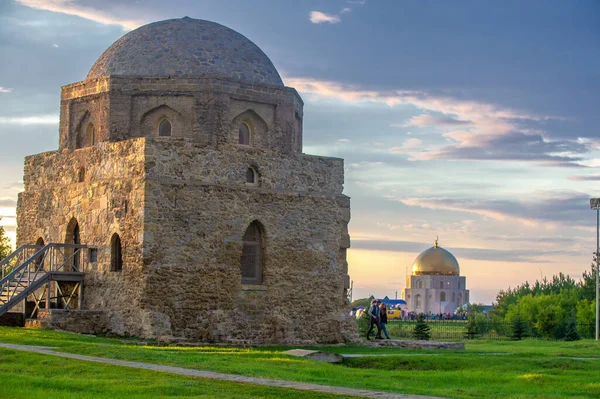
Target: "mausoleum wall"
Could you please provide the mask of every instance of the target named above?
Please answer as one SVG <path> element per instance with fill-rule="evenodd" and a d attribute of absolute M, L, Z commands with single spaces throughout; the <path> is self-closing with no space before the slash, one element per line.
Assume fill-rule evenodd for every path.
<path fill-rule="evenodd" d="M 114 143 L 106 142 L 95 146 L 72 151 L 54 151 L 26 157 L 24 174 L 25 190 L 19 196 L 17 211 L 18 225 L 17 244 L 33 244 L 41 237 L 45 243 L 66 243 L 76 220 L 79 227 L 81 243 L 98 249 L 96 262 L 89 262 L 89 254 L 85 253 L 84 309 L 104 310 L 108 313 L 106 330 L 118 334 L 143 335 L 143 320 L 145 316 L 141 301 L 144 282 L 142 274 L 142 242 L 145 182 L 144 173 L 144 140 L 137 139 Z M 114 233 L 119 235 L 122 245 L 124 266 L 122 271 L 111 271 L 111 238 Z"/>

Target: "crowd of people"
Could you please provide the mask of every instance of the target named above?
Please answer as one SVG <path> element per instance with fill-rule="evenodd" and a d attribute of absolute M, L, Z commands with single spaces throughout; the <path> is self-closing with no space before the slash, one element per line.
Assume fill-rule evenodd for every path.
<path fill-rule="evenodd" d="M 433 313 L 429 312 L 424 314 L 425 320 L 467 320 L 469 315 L 468 313 L 463 311 L 464 312 L 452 313 Z M 403 312 L 402 320 L 417 320 L 419 313 L 413 312 Z"/>

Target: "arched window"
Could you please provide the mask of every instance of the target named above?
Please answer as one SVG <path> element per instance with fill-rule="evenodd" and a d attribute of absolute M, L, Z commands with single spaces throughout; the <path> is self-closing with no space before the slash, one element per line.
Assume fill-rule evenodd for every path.
<path fill-rule="evenodd" d="M 121 241 L 119 235 L 115 233 L 111 239 L 111 271 L 115 271 L 117 272 L 122 270 L 123 265 L 122 250 Z"/>
<path fill-rule="evenodd" d="M 36 252 L 43 248 L 45 244 L 44 241 L 45 240 L 41 237 L 39 237 L 36 242 L 35 244 L 37 248 L 35 250 Z M 37 257 L 34 262 L 35 262 L 35 267 L 37 268 L 41 263 L 43 259 L 43 255 L 42 255 L 38 257 Z"/>
<path fill-rule="evenodd" d="M 453 291 L 452 296 L 452 302 L 455 302 L 456 300 L 456 295 Z"/>
<path fill-rule="evenodd" d="M 79 245 L 81 244 L 80 233 L 80 228 L 76 219 L 77 218 L 72 217 L 67 227 L 65 242 L 66 244 Z M 80 253 L 77 248 L 71 247 L 70 248 L 66 248 L 65 252 L 66 256 L 71 258 L 71 265 L 74 271 L 79 271 L 80 263 Z M 68 269 L 63 271 L 69 271 Z"/>
<path fill-rule="evenodd" d="M 446 300 L 446 294 L 445 292 L 441 292 L 440 295 L 440 300 L 441 302 L 445 302 Z"/>
<path fill-rule="evenodd" d="M 158 129 L 158 136 L 163 137 L 168 137 L 172 135 L 172 125 L 170 121 L 168 119 L 164 118 L 159 122 Z"/>
<path fill-rule="evenodd" d="M 242 284 L 258 284 L 262 283 L 262 262 L 263 258 L 262 237 L 262 233 L 261 228 L 258 222 L 254 220 L 247 229 L 243 237 L 243 247 L 240 268 L 241 266 Z"/>
<path fill-rule="evenodd" d="M 94 123 L 89 123 L 86 130 L 86 138 L 87 144 L 88 146 L 92 146 L 95 145 L 95 128 L 93 124 Z"/>
<path fill-rule="evenodd" d="M 417 283 L 417 288 L 422 289 L 423 287 L 423 281 L 421 280 L 420 279 Z"/>
<path fill-rule="evenodd" d="M 443 281 L 440 281 L 439 286 L 440 289 L 444 288 L 444 284 Z"/>
<path fill-rule="evenodd" d="M 415 308 L 417 309 L 421 307 L 421 295 L 419 294 L 417 295 L 416 296 L 416 304 Z"/>
<path fill-rule="evenodd" d="M 84 167 L 80 167 L 78 173 L 78 181 L 80 182 L 84 182 L 85 178 L 85 169 Z"/>
<path fill-rule="evenodd" d="M 239 135 L 239 144 L 248 145 L 252 144 L 251 143 L 251 132 L 250 127 L 247 123 L 243 122 L 239 125 L 238 131 Z"/>
<path fill-rule="evenodd" d="M 246 176 L 246 183 L 249 184 L 257 184 L 258 182 L 258 174 L 254 168 L 250 167 L 247 169 Z"/>
<path fill-rule="evenodd" d="M 463 303 L 462 301 L 462 297 L 461 293 L 459 293 L 457 299 L 457 305 L 461 305 Z"/>

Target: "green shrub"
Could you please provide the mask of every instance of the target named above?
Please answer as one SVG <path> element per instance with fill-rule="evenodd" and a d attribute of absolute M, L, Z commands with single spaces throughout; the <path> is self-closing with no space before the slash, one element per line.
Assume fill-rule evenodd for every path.
<path fill-rule="evenodd" d="M 527 336 L 527 332 L 528 326 L 527 322 L 522 318 L 520 314 L 516 314 L 518 315 L 514 316 L 511 322 L 511 338 L 515 340 L 520 340 Z"/>
<path fill-rule="evenodd" d="M 427 323 L 423 314 L 419 314 L 417 320 L 413 333 L 413 336 L 418 340 L 429 340 L 431 336 L 430 328 L 431 330 L 431 328 Z"/>
<path fill-rule="evenodd" d="M 565 326 L 564 340 L 569 341 L 576 341 L 581 339 L 581 337 L 578 331 L 577 326 L 577 320 L 575 317 L 571 317 L 567 322 Z"/>

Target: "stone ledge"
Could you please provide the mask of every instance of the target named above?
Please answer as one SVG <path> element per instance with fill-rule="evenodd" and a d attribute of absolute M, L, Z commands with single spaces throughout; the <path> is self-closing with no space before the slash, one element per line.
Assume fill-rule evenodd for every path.
<path fill-rule="evenodd" d="M 241 284 L 243 285 L 241 287 L 242 291 L 267 291 L 267 286 L 263 285 Z"/>
<path fill-rule="evenodd" d="M 413 349 L 440 349 L 463 350 L 465 349 L 464 343 L 460 342 L 441 342 L 418 340 L 419 341 L 409 340 L 387 340 L 374 340 L 365 342 L 365 346 L 372 347 L 393 347 Z"/>

